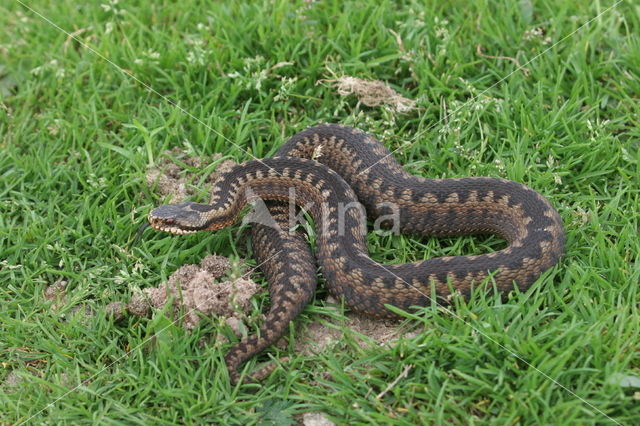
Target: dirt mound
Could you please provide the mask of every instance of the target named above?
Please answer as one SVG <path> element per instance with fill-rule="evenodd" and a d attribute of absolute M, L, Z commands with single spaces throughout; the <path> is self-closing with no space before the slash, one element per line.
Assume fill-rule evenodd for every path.
<path fill-rule="evenodd" d="M 259 286 L 251 280 L 243 277 L 232 279 L 223 279 L 231 268 L 230 260 L 222 256 L 208 255 L 197 265 L 186 265 L 181 267 L 172 274 L 167 281 L 156 287 L 144 289 L 141 294 L 134 296 L 129 303 L 117 302 L 108 305 L 106 309 L 118 319 L 127 314 L 139 316 L 145 316 L 149 314 L 151 308 L 164 308 L 168 302 L 172 304 L 174 316 L 184 328 L 190 330 L 196 327 L 203 317 L 209 317 L 214 315 L 226 317 L 240 317 L 248 313 L 250 309 L 250 300 L 259 290 Z"/>

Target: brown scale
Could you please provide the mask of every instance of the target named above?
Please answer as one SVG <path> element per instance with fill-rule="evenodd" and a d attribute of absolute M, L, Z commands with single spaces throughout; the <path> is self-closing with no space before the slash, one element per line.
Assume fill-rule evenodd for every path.
<path fill-rule="evenodd" d="M 408 175 L 378 141 L 359 130 L 345 126 L 327 124 L 310 128 L 292 137 L 278 152 L 276 158 L 253 161 L 239 165 L 223 175 L 214 188 L 214 199 L 211 205 L 188 203 L 160 206 L 149 214 L 149 223 L 157 229 L 180 234 L 222 228 L 233 222 L 246 203 L 257 198 L 266 200 L 277 227 L 254 224 L 253 243 L 257 259 L 269 283 L 271 307 L 258 335 L 244 339 L 230 350 L 225 358 L 232 382 L 239 381 L 238 368 L 242 363 L 279 339 L 285 332 L 289 324 L 312 298 L 316 288 L 316 262 L 303 235 L 290 230 L 288 197 L 290 188 L 296 189 L 296 203 L 308 209 L 316 226 L 318 249 L 317 259 L 331 295 L 344 298 L 345 304 L 357 311 L 378 317 L 394 316 L 384 305 L 389 304 L 405 310 L 428 304 L 431 296 L 444 305 L 449 301 L 453 291 L 468 298 L 474 285 L 481 285 L 491 275 L 499 290 L 506 293 L 516 284 L 523 292 L 547 269 L 556 264 L 564 249 L 564 231 L 558 214 L 544 197 L 522 184 L 495 178 L 429 179 Z M 343 225 L 339 224 L 340 206 L 357 204 L 359 200 L 372 220 L 391 211 L 380 202 L 394 202 L 399 208 L 399 228 L 402 232 L 436 236 L 466 235 L 493 232 L 508 241 L 508 247 L 497 252 L 474 256 L 441 257 L 402 265 L 380 265 L 369 257 L 365 240 L 366 218 L 354 208 L 346 209 Z M 272 365 L 249 376 L 251 380 L 258 380 L 271 371 Z"/>

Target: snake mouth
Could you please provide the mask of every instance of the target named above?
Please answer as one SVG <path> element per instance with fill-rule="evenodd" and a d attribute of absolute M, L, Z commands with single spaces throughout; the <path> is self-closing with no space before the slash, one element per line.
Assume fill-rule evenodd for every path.
<path fill-rule="evenodd" d="M 159 218 L 149 215 L 148 220 L 149 225 L 154 229 L 173 234 L 177 235 L 181 235 L 192 234 L 197 233 L 201 229 L 191 229 L 182 227 L 176 224 L 171 219 Z"/>
<path fill-rule="evenodd" d="M 180 235 L 193 234 L 199 231 L 196 230 L 187 230 L 180 228 L 176 226 L 173 226 L 161 224 L 153 225 L 152 223 L 152 228 L 165 232 L 177 235 Z"/>

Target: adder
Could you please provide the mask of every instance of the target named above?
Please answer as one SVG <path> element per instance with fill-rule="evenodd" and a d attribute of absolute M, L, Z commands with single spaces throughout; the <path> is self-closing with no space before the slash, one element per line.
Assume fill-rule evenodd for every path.
<path fill-rule="evenodd" d="M 387 304 L 407 311 L 427 305 L 433 297 L 438 303 L 447 304 L 455 294 L 468 298 L 474 287 L 486 288 L 488 283 L 505 294 L 516 286 L 524 292 L 543 272 L 556 264 L 564 251 L 564 230 L 559 214 L 541 194 L 522 184 L 500 178 L 478 177 L 447 179 L 429 179 L 409 174 L 395 161 L 388 150 L 373 137 L 357 129 L 343 125 L 325 124 L 309 128 L 295 135 L 279 149 L 275 157 L 251 161 L 236 166 L 222 175 L 214 186 L 210 204 L 186 203 L 159 206 L 149 213 L 148 220 L 153 228 L 176 234 L 184 234 L 224 228 L 235 222 L 245 205 L 257 199 L 266 200 L 275 225 L 255 224 L 252 229 L 254 253 L 269 284 L 271 305 L 258 334 L 246 338 L 230 349 L 225 358 L 232 383 L 240 381 L 239 365 L 278 340 L 285 332 L 289 324 L 312 299 L 317 285 L 316 264 L 320 266 L 328 291 L 354 310 L 376 317 L 394 317 Z M 497 234 L 509 243 L 505 249 L 480 255 L 439 257 L 405 264 L 380 264 L 370 258 L 366 242 L 366 220 L 364 209 L 370 219 L 379 221 L 384 226 L 396 226 L 401 232 L 439 237 L 485 233 Z M 293 192 L 296 204 L 310 213 L 315 223 L 318 254 L 313 255 L 304 236 L 297 230 L 291 231 L 289 198 Z M 248 380 L 259 380 L 273 368 L 269 367 L 251 375 Z"/>

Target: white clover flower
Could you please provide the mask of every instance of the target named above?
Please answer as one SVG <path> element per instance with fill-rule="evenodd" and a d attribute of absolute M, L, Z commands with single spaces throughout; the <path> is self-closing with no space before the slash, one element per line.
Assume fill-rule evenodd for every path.
<path fill-rule="evenodd" d="M 445 19 L 441 20 L 440 21 L 437 17 L 434 19 L 435 27 L 435 31 L 436 37 L 442 40 L 445 40 L 449 38 L 449 31 L 446 27 L 449 23 L 449 21 Z"/>
<path fill-rule="evenodd" d="M 41 74 L 46 65 L 43 65 L 36 67 L 30 70 L 30 73 L 35 76 L 37 76 Z"/>
<path fill-rule="evenodd" d="M 253 74 L 252 76 L 255 82 L 255 88 L 256 90 L 260 90 L 262 85 L 262 82 L 266 80 L 267 78 L 268 70 L 264 69 L 258 72 Z"/>
<path fill-rule="evenodd" d="M 115 15 L 124 15 L 126 10 L 116 7 L 120 1 L 118 0 L 108 0 L 108 2 L 99 5 L 107 12 L 110 12 Z"/>
<path fill-rule="evenodd" d="M 37 76 L 41 75 L 47 71 L 53 72 L 56 77 L 60 78 L 64 78 L 66 74 L 64 68 L 60 67 L 57 60 L 54 59 L 40 66 L 34 68 L 30 70 L 30 74 Z"/>
<path fill-rule="evenodd" d="M 185 39 L 186 44 L 194 46 L 203 46 L 205 43 L 206 42 L 202 39 L 197 37 L 191 36 L 186 36 Z"/>
<path fill-rule="evenodd" d="M 210 50 L 204 49 L 198 46 L 194 46 L 194 49 L 188 52 L 186 58 L 187 62 L 192 64 L 204 66 L 206 63 L 206 58 L 211 52 Z"/>
<path fill-rule="evenodd" d="M 280 86 L 278 94 L 274 97 L 274 101 L 288 100 L 290 92 L 297 81 L 297 77 L 284 77 L 281 81 L 281 86 Z"/>
<path fill-rule="evenodd" d="M 149 49 L 143 52 L 142 53 L 143 58 L 137 58 L 134 60 L 134 64 L 140 65 L 146 63 L 144 62 L 148 62 L 154 64 L 158 64 L 158 59 L 160 58 L 160 54 L 152 49 Z"/>

